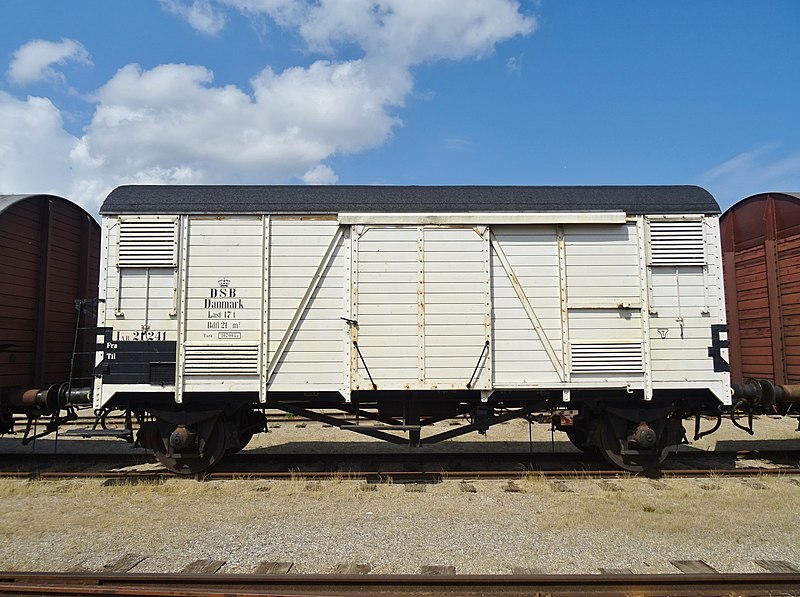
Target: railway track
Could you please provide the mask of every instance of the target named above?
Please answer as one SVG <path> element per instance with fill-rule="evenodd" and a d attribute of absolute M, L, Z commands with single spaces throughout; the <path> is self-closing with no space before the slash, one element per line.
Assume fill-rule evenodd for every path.
<path fill-rule="evenodd" d="M 378 473 L 355 473 L 346 475 L 328 472 L 304 473 L 211 473 L 189 477 L 206 481 L 233 480 L 303 480 L 316 481 L 337 480 L 363 481 L 369 483 L 389 482 L 398 483 L 438 483 L 448 479 L 455 480 L 464 480 L 519 479 L 531 474 L 518 472 L 479 471 L 467 473 L 419 473 L 403 471 L 385 471 Z M 146 472 L 91 471 L 83 472 L 0 473 L 0 478 L 13 479 L 65 480 L 74 479 L 104 479 L 121 483 L 158 482 L 169 479 L 187 478 L 167 471 Z M 759 477 L 767 475 L 800 475 L 800 469 L 789 469 L 779 472 L 772 469 L 724 472 L 697 470 L 662 471 L 661 478 L 682 478 L 729 477 L 746 478 Z M 597 479 L 619 477 L 619 471 L 591 471 L 587 473 L 570 471 L 548 472 L 542 476 L 554 479 L 583 477 Z"/>
<path fill-rule="evenodd" d="M 575 453 L 535 454 L 514 452 L 494 453 L 476 452 L 458 453 L 386 453 L 382 454 L 346 453 L 335 454 L 283 453 L 274 454 L 253 451 L 232 456 L 224 465 L 198 476 L 210 480 L 241 479 L 274 479 L 353 480 L 407 482 L 437 482 L 447 479 L 515 479 L 533 475 L 554 478 L 603 478 L 635 475 L 609 469 L 601 459 Z M 49 479 L 98 478 L 137 481 L 160 480 L 178 476 L 154 463 L 147 453 L 130 454 L 75 454 L 63 455 L 41 454 L 0 454 L 0 478 L 34 478 Z M 645 477 L 752 477 L 778 475 L 800 475 L 800 452 L 783 450 L 751 452 L 722 451 L 679 455 L 668 461 L 679 466 L 655 473 L 639 474 Z"/>
<path fill-rule="evenodd" d="M 46 595 L 55 596 L 96 595 L 168 597 L 187 597 L 197 595 L 232 597 L 236 596 L 319 595 L 383 595 L 388 597 L 409 595 L 464 596 L 500 596 L 526 594 L 607 596 L 636 594 L 641 596 L 800 595 L 800 573 L 784 573 L 712 574 L 670 574 L 648 575 L 614 574 L 563 575 L 288 575 L 212 574 L 165 574 L 27 573 L 0 573 L 0 595 Z"/>

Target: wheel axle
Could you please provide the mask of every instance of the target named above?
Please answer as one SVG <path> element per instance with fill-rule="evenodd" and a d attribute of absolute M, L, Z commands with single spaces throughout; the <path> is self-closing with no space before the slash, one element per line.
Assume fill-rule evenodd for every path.
<path fill-rule="evenodd" d="M 184 426 L 179 426 L 169 435 L 169 444 L 173 451 L 181 451 L 187 449 L 193 441 L 195 435 Z"/>
<path fill-rule="evenodd" d="M 652 448 L 656 445 L 658 438 L 654 430 L 648 426 L 646 422 L 641 422 L 632 435 L 632 440 L 644 448 Z"/>

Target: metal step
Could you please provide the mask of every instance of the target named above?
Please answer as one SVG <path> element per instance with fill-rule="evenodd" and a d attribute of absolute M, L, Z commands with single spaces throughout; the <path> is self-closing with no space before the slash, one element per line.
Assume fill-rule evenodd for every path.
<path fill-rule="evenodd" d="M 97 429 L 85 428 L 83 429 L 72 429 L 61 432 L 60 435 L 65 436 L 74 436 L 86 438 L 99 437 L 122 438 L 133 438 L 133 431 L 130 429 Z"/>

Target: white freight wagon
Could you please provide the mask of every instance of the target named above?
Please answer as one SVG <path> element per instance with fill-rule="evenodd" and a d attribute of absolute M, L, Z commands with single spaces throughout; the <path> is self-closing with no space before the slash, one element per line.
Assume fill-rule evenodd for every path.
<path fill-rule="evenodd" d="M 126 409 L 141 420 L 139 440 L 175 471 L 204 471 L 264 428 L 263 408 L 282 409 L 394 442 L 429 443 L 537 412 L 556 412 L 556 423 L 581 448 L 597 446 L 610 461 L 631 471 L 656 466 L 683 437 L 682 417 L 716 413 L 732 400 L 722 337 L 725 321 L 717 202 L 699 187 L 121 186 L 103 204 L 100 326 L 104 326 L 93 395 L 95 409 Z M 471 424 L 431 436 L 422 432 L 427 424 L 465 413 Z M 350 426 L 320 411 L 335 408 L 358 416 L 359 424 Z"/>

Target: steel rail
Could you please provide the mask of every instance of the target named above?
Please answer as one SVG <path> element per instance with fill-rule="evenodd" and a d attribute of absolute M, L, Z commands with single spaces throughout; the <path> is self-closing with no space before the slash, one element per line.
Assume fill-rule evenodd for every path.
<path fill-rule="evenodd" d="M 246 481 L 269 480 L 310 480 L 363 481 L 372 482 L 391 481 L 403 483 L 416 482 L 436 483 L 447 480 L 493 480 L 520 479 L 531 477 L 574 480 L 589 479 L 651 479 L 727 477 L 741 478 L 795 476 L 800 474 L 800 468 L 748 468 L 744 469 L 692 469 L 662 470 L 656 474 L 632 473 L 616 470 L 556 470 L 456 471 L 344 471 L 246 472 L 211 472 L 186 476 L 166 471 L 0 471 L 0 479 L 28 479 L 51 480 L 90 479 L 117 480 L 121 482 L 160 482 L 168 479 L 233 480 Z"/>
<path fill-rule="evenodd" d="M 797 594 L 800 590 L 800 573 L 656 574 L 652 575 L 630 574 L 530 575 L 457 575 L 453 576 L 411 575 L 264 575 L 239 574 L 44 573 L 0 572 L 0 595 L 97 595 L 165 597 L 185 597 L 200 595 L 231 597 L 293 595 L 373 595 L 398 596 L 426 594 L 440 596 L 500 596 L 539 593 L 555 596 L 582 594 L 597 597 L 607 595 L 676 596 Z"/>
<path fill-rule="evenodd" d="M 194 477 L 205 479 L 248 479 L 381 480 L 437 482 L 446 479 L 508 479 L 532 476 L 554 478 L 709 477 L 744 477 L 800 475 L 800 453 L 786 450 L 755 452 L 728 451 L 718 452 L 683 453 L 676 458 L 683 457 L 682 468 L 668 469 L 646 473 L 633 473 L 606 468 L 600 459 L 575 453 L 484 452 L 460 453 L 353 453 L 331 454 L 253 452 L 232 456 L 220 467 Z M 0 454 L 0 462 L 6 470 L 0 470 L 0 478 L 51 479 L 94 478 L 140 481 L 181 477 L 164 469 L 132 470 L 128 467 L 153 464 L 148 454 Z M 780 466 L 755 466 L 735 468 L 736 463 L 747 462 L 749 458 L 768 459 L 783 462 Z M 707 457 L 717 458 L 709 467 L 703 467 L 701 461 Z M 87 467 L 102 464 L 102 469 L 80 470 L 84 461 Z M 724 464 L 719 464 L 719 458 L 725 459 Z"/>
<path fill-rule="evenodd" d="M 280 462 L 363 461 L 373 463 L 377 460 L 384 462 L 420 463 L 446 461 L 471 461 L 490 460 L 499 462 L 520 461 L 530 462 L 541 461 L 568 460 L 581 465 L 600 463 L 608 464 L 598 456 L 592 456 L 579 451 L 562 452 L 534 451 L 448 451 L 426 452 L 419 451 L 387 452 L 327 452 L 323 453 L 301 452 L 270 452 L 270 448 L 254 448 L 229 456 L 225 461 L 229 463 L 239 463 L 243 461 L 262 460 L 271 463 Z M 0 452 L 0 461 L 29 459 L 34 460 L 48 460 L 59 459 L 70 460 L 85 459 L 95 461 L 117 460 L 131 464 L 139 464 L 152 461 L 152 452 L 141 449 L 137 453 L 83 452 Z M 732 458 L 743 460 L 774 458 L 792 461 L 800 461 L 800 450 L 780 449 L 751 450 L 682 451 L 671 455 L 666 464 L 672 460 L 683 459 Z"/>

